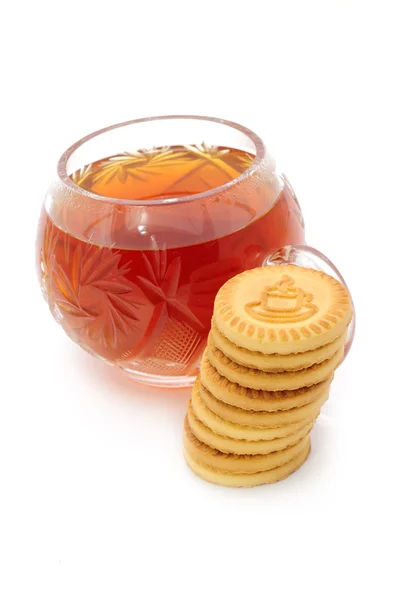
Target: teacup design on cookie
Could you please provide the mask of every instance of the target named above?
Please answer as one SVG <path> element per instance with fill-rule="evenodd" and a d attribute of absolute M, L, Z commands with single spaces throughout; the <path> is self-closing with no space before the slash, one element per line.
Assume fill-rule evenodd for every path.
<path fill-rule="evenodd" d="M 298 322 L 309 318 L 318 311 L 318 307 L 312 303 L 313 295 L 299 287 L 295 287 L 295 283 L 294 279 L 284 274 L 282 279 L 273 285 L 265 287 L 261 294 L 261 298 L 259 301 L 249 302 L 244 306 L 245 310 L 250 316 L 262 321 L 273 323 L 279 323 Z"/>

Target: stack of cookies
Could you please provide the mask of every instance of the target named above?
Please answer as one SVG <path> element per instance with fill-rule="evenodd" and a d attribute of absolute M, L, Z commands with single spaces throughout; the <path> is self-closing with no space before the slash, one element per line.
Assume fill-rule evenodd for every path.
<path fill-rule="evenodd" d="M 279 265 L 259 268 L 239 274 L 227 282 L 219 291 L 215 301 L 212 325 L 207 347 L 202 358 L 201 370 L 193 389 L 184 428 L 184 450 L 186 461 L 193 471 L 207 481 L 229 486 L 250 486 L 277 481 L 286 477 L 302 465 L 310 452 L 310 432 L 323 404 L 327 400 L 335 369 L 343 359 L 346 334 L 352 315 L 352 308 L 348 292 L 340 282 L 322 272 L 291 265 Z"/>

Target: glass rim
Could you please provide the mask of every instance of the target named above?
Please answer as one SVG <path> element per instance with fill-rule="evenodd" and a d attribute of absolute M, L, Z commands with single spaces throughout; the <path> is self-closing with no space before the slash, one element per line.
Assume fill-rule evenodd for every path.
<path fill-rule="evenodd" d="M 141 206 L 176 204 L 194 201 L 209 197 L 221 193 L 251 176 L 259 167 L 266 155 L 266 148 L 260 137 L 251 130 L 235 122 L 219 118 L 194 115 L 166 115 L 141 118 L 122 122 L 100 129 L 83 137 L 68 148 L 62 155 L 57 164 L 57 175 L 65 186 L 74 192 L 86 196 L 91 199 L 114 204 Z M 228 126 L 246 135 L 255 146 L 256 154 L 252 163 L 237 177 L 220 186 L 215 187 L 204 192 L 184 196 L 150 200 L 132 200 L 100 195 L 92 192 L 76 184 L 67 173 L 67 163 L 74 152 L 86 142 L 109 131 L 138 123 L 162 120 L 172 120 L 174 119 L 199 120 L 217 123 Z"/>

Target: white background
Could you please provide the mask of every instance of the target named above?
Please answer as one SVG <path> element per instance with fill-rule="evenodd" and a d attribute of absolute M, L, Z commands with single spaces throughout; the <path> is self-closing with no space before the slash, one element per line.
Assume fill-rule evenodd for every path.
<path fill-rule="evenodd" d="M 397 474 L 397 268 L 395 244 L 398 229 L 397 140 L 397 7 L 395 1 L 205 2 L 171 1 L 86 2 L 9 2 L 2 10 L 1 177 L 1 243 L 0 514 L 0 597 L 5 599 L 108 599 L 291 598 L 396 598 Z M 297 192 L 307 224 L 307 241 L 328 255 L 343 271 L 357 305 L 358 330 L 353 350 L 336 375 L 331 396 L 314 431 L 312 455 L 298 473 L 282 483 L 248 490 L 231 490 L 204 483 L 189 472 L 182 459 L 182 425 L 189 392 L 163 392 L 135 386 L 73 345 L 53 320 L 40 295 L 34 267 L 34 242 L 40 205 L 60 154 L 71 143 L 97 128 L 128 119 L 167 113 L 211 115 L 237 121 L 256 131 L 273 151 Z"/>

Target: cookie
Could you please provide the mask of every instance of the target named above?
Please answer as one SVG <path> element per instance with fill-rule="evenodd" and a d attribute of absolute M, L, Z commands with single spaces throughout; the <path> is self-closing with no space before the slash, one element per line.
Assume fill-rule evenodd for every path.
<path fill-rule="evenodd" d="M 214 324 L 210 333 L 210 339 L 214 345 L 233 361 L 241 365 L 270 372 L 279 372 L 300 370 L 322 362 L 332 357 L 344 344 L 346 336 L 346 331 L 342 335 L 330 343 L 313 350 L 306 352 L 282 355 L 280 354 L 264 354 L 263 352 L 248 350 L 233 343 L 220 332 Z"/>
<path fill-rule="evenodd" d="M 210 342 L 207 347 L 205 354 L 208 360 L 219 373 L 230 381 L 254 389 L 259 389 L 271 391 L 293 390 L 313 385 L 329 378 L 343 359 L 344 355 L 344 348 L 339 349 L 332 358 L 308 368 L 297 371 L 288 371 L 281 373 L 270 373 L 240 365 L 232 361 Z"/>
<path fill-rule="evenodd" d="M 205 351 L 202 360 L 200 378 L 201 383 L 218 399 L 227 404 L 251 411 L 274 411 L 287 410 L 307 404 L 317 399 L 328 391 L 333 378 L 333 374 L 329 379 L 315 385 L 294 390 L 271 392 L 273 391 L 260 390 L 252 389 L 230 381 L 219 373 L 210 363 Z"/>
<path fill-rule="evenodd" d="M 201 397 L 199 387 L 199 381 L 197 380 L 194 385 L 191 396 L 192 408 L 194 413 L 200 421 L 215 433 L 228 438 L 232 438 L 236 440 L 256 441 L 261 440 L 273 440 L 276 438 L 281 438 L 289 435 L 301 429 L 308 424 L 312 423 L 314 419 L 312 418 L 294 423 L 278 426 L 268 427 L 264 427 L 241 425 L 223 419 L 208 408 Z"/>
<path fill-rule="evenodd" d="M 194 473 L 206 481 L 212 483 L 230 487 L 252 487 L 263 484 L 268 484 L 277 482 L 286 478 L 300 467 L 304 463 L 308 456 L 310 451 L 310 440 L 308 438 L 303 449 L 299 452 L 288 462 L 282 465 L 266 471 L 247 474 L 228 473 L 211 467 L 205 464 L 199 462 L 191 456 L 187 450 L 184 450 L 185 459 L 188 465 Z"/>
<path fill-rule="evenodd" d="M 332 277 L 320 271 L 292 265 L 277 265 L 258 268 L 238 274 L 221 287 L 215 299 L 213 320 L 218 330 L 236 346 L 268 354 L 289 354 L 310 351 L 330 343 L 343 335 L 352 317 L 352 307 L 348 292 L 342 284 Z"/>
<path fill-rule="evenodd" d="M 313 426 L 313 421 L 308 423 L 303 427 L 284 437 L 256 441 L 238 440 L 221 435 L 213 431 L 197 418 L 192 407 L 192 403 L 189 403 L 187 416 L 190 429 L 196 438 L 208 446 L 224 453 L 231 453 L 241 455 L 269 454 L 294 445 L 309 433 Z"/>
<path fill-rule="evenodd" d="M 328 388 L 318 399 L 299 407 L 288 410 L 280 410 L 271 412 L 246 410 L 225 403 L 219 400 L 207 389 L 200 383 L 199 388 L 201 397 L 206 406 L 214 413 L 224 420 L 240 425 L 259 427 L 277 427 L 299 422 L 313 420 L 317 417 L 323 404 L 326 402 L 329 392 Z"/>
<path fill-rule="evenodd" d="M 309 434 L 293 445 L 279 451 L 263 455 L 239 455 L 231 453 L 227 454 L 214 449 L 201 442 L 195 437 L 190 428 L 186 417 L 184 425 L 184 447 L 186 452 L 193 460 L 219 470 L 230 473 L 255 473 L 261 471 L 267 471 L 284 464 L 291 460 L 308 445 Z"/>

